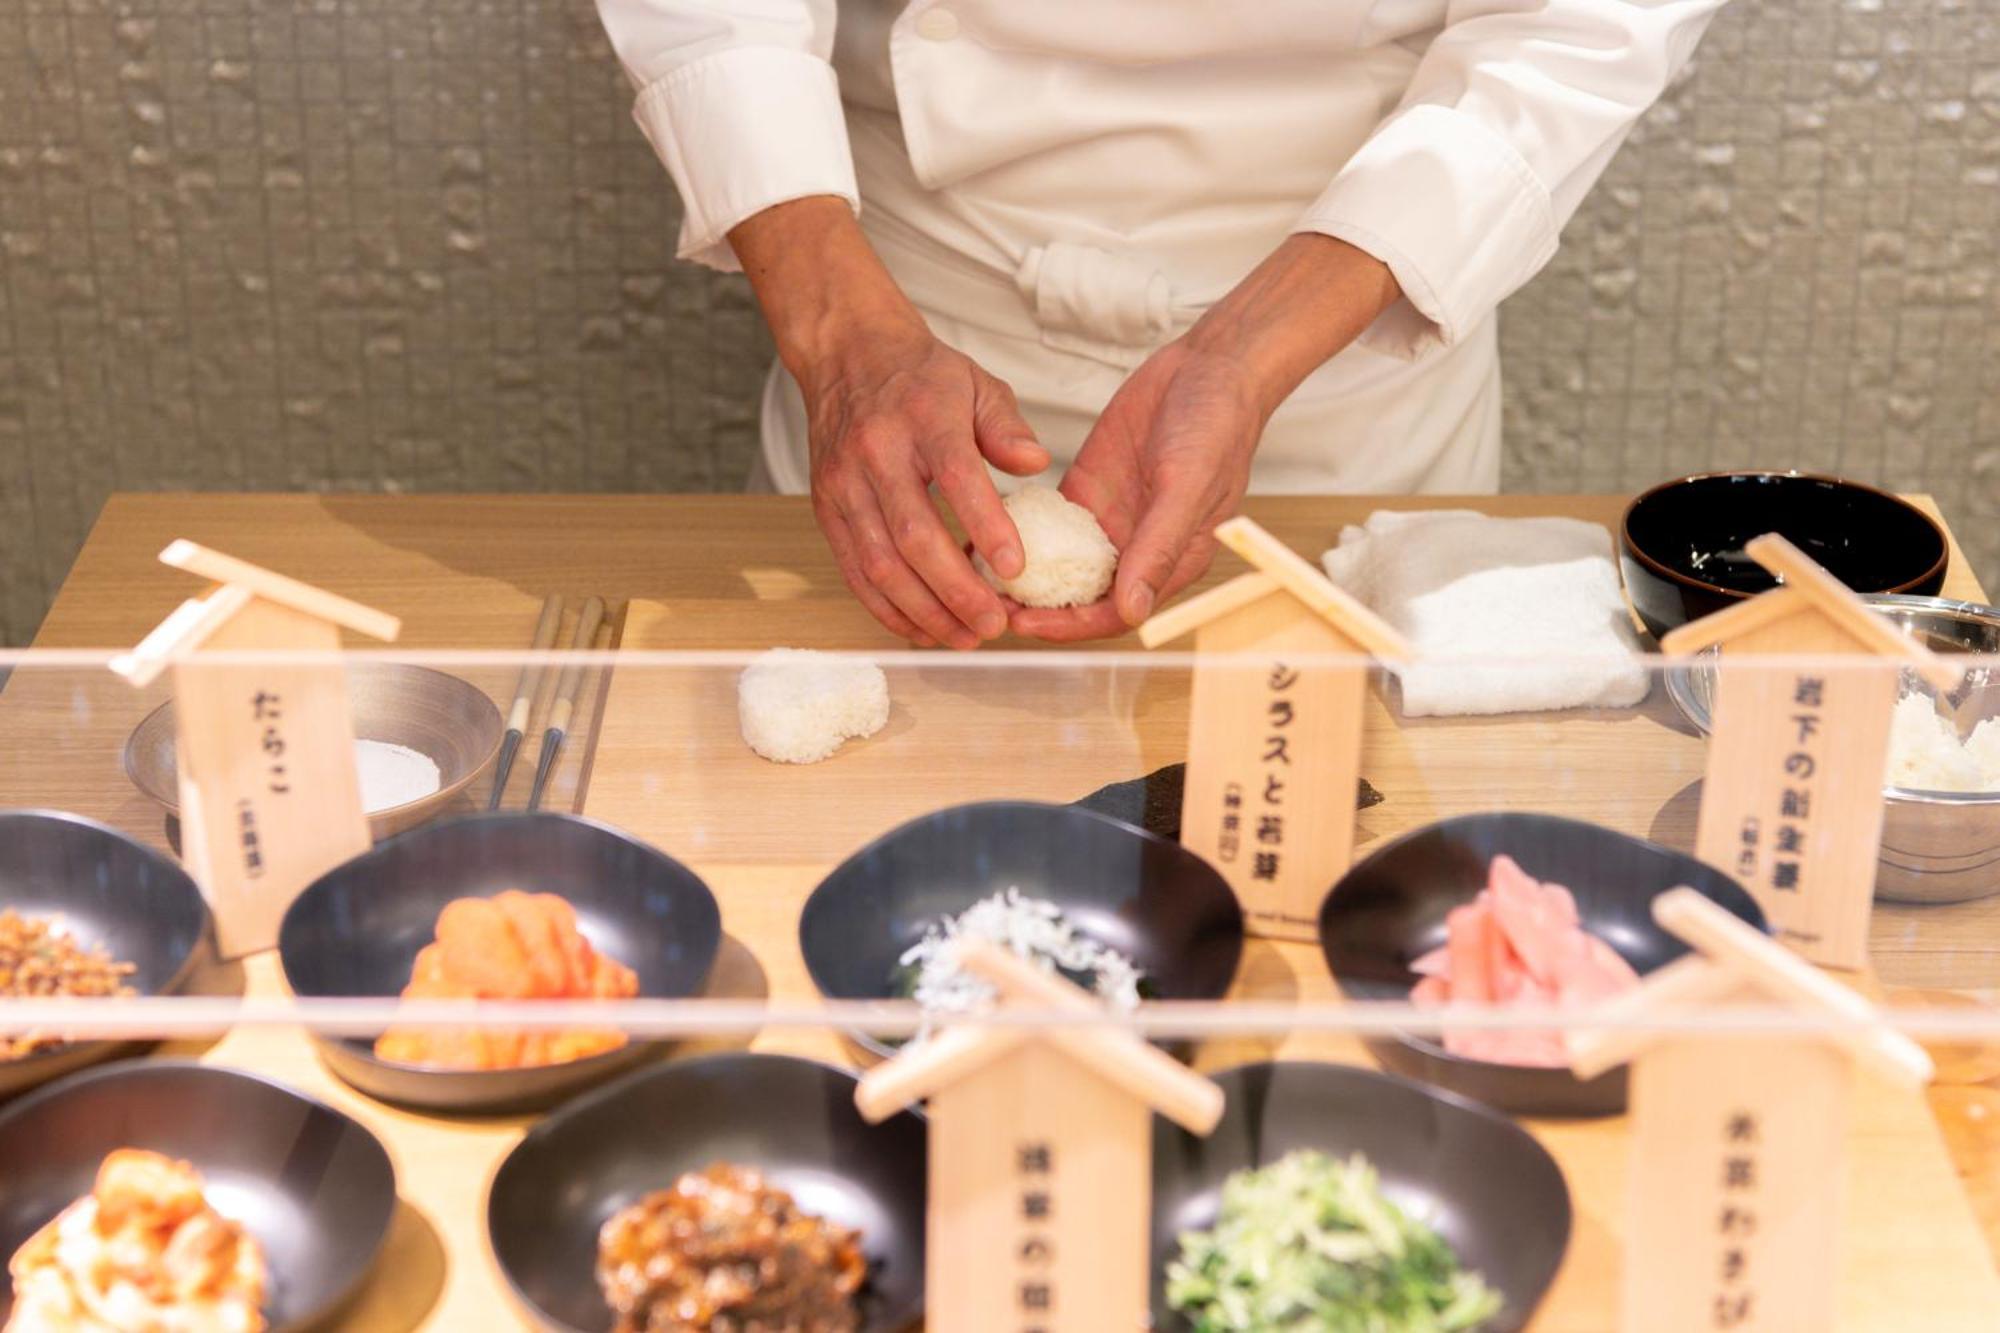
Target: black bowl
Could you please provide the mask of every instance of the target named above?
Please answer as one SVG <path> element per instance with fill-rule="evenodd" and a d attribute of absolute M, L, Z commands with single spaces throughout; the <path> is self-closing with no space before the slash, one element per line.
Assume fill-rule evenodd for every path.
<path fill-rule="evenodd" d="M 800 947 L 809 973 L 822 994 L 837 999 L 892 999 L 901 955 L 942 919 L 1008 887 L 1056 903 L 1079 932 L 1130 957 L 1146 975 L 1150 998 L 1210 1000 L 1224 996 L 1235 974 L 1243 946 L 1243 915 L 1230 887 L 1210 865 L 1183 847 L 1118 820 L 1076 807 L 1023 802 L 991 802 L 949 808 L 904 824 L 848 858 L 814 889 L 800 916 Z M 854 1038 L 875 1054 L 888 1054 L 890 1046 L 858 1032 Z"/>
<path fill-rule="evenodd" d="M 1507 1118 L 1474 1103 L 1372 1070 L 1311 1061 L 1248 1064 L 1214 1076 L 1227 1098 L 1222 1122 L 1205 1140 L 1156 1117 L 1153 1180 L 1154 1327 L 1173 1333 L 1191 1328 L 1165 1301 L 1165 1266 L 1178 1255 L 1180 1232 L 1211 1227 L 1219 1210 L 1222 1185 L 1232 1172 L 1271 1164 L 1293 1150 L 1318 1149 L 1342 1157 L 1359 1151 L 1375 1166 L 1388 1198 L 1441 1233 L 1466 1268 L 1479 1272 L 1504 1301 L 1501 1311 L 1480 1327 L 1481 1333 L 1511 1333 L 1525 1326 L 1558 1270 L 1571 1230 L 1571 1202 L 1560 1168 L 1537 1140 Z"/>
<path fill-rule="evenodd" d="M 297 994 L 316 997 L 397 996 L 408 983 L 416 954 L 433 939 L 439 913 L 452 898 L 493 895 L 510 888 L 559 894 L 571 903 L 592 946 L 636 971 L 642 998 L 686 997 L 701 990 L 720 947 L 720 912 L 710 891 L 693 872 L 646 844 L 604 824 L 553 813 L 500 812 L 436 822 L 394 837 L 318 878 L 292 905 L 281 924 L 278 949 L 287 980 Z M 617 1050 L 561 1064 L 501 1070 L 446 1070 L 379 1060 L 367 1038 L 318 1038 L 322 1058 L 339 1077 L 371 1096 L 412 1107 L 436 1110 L 495 1112 L 539 1109 L 628 1067 L 659 1049 L 659 1043 L 633 1041 Z"/>
<path fill-rule="evenodd" d="M 168 994 L 180 987 L 192 972 L 209 917 L 198 886 L 176 863 L 110 827 L 78 816 L 56 812 L 0 811 L 0 907 L 33 917 L 59 916 L 80 944 L 101 944 L 112 958 L 135 965 L 128 984 L 141 995 Z M 6 1097 L 120 1052 L 121 1042 L 78 1041 L 13 1060 L 0 1060 L 0 1097 Z"/>
<path fill-rule="evenodd" d="M 1920 510 L 1887 492 L 1842 479 L 1789 472 L 1752 472 L 1695 475 L 1655 486 L 1631 501 L 1621 523 L 1621 562 L 1627 594 L 1645 626 L 1656 636 L 1778 585 L 1766 570 L 1741 552 L 1745 542 L 1771 531 L 1786 537 L 1856 592 L 1934 594 L 1943 586 L 1949 547 L 1942 527 Z"/>
<path fill-rule="evenodd" d="M 1642 976 L 1687 952 L 1687 946 L 1652 920 L 1652 899 L 1677 886 L 1688 885 L 1760 930 L 1768 929 L 1761 908 L 1735 880 L 1690 856 L 1586 822 L 1546 814 L 1493 813 L 1457 817 L 1413 831 L 1381 847 L 1347 871 L 1322 903 L 1319 928 L 1322 950 L 1342 994 L 1362 1000 L 1406 1000 L 1416 980 L 1409 964 L 1446 940 L 1446 913 L 1472 900 L 1487 883 L 1490 860 L 1502 852 L 1514 858 L 1529 875 L 1570 888 L 1583 926 L 1610 946 Z M 1454 1056 L 1430 1036 L 1405 1035 L 1367 1042 L 1385 1067 L 1516 1114 L 1574 1116 L 1618 1114 L 1626 1103 L 1626 1071 L 1622 1066 L 1585 1081 L 1563 1068 L 1517 1066 Z"/>
<path fill-rule="evenodd" d="M 143 1148 L 188 1161 L 203 1174 L 211 1202 L 225 1215 L 243 1224 L 264 1248 L 270 1276 L 266 1314 L 275 1328 L 300 1328 L 327 1320 L 357 1293 L 387 1237 L 397 1202 L 394 1169 L 381 1143 L 366 1128 L 331 1107 L 275 1082 L 240 1071 L 179 1060 L 122 1061 L 52 1084 L 0 1113 L 0 1254 L 10 1254 L 71 1202 L 89 1193 L 102 1158 L 119 1147 Z M 12 1309 L 12 1288 L 0 1288 L 0 1323 Z"/>
<path fill-rule="evenodd" d="M 515 1294 L 544 1326 L 568 1333 L 608 1330 L 612 1321 L 595 1280 L 598 1234 L 610 1215 L 686 1173 L 720 1160 L 758 1169 L 776 1186 L 791 1192 L 803 1210 L 860 1231 L 871 1274 L 861 1300 L 864 1333 L 891 1333 L 915 1323 L 923 1309 L 927 1135 L 921 1116 L 904 1111 L 877 1125 L 867 1124 L 855 1107 L 856 1077 L 845 1070 L 786 1056 L 731 1052 L 643 1069 L 564 1108 L 533 1128 L 498 1167 L 487 1196 L 487 1236 L 496 1261 Z"/>

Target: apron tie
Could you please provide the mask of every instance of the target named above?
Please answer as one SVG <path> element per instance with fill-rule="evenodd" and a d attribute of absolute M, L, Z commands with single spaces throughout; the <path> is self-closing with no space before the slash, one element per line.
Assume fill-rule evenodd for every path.
<path fill-rule="evenodd" d="M 1058 241 L 1030 248 L 1016 270 L 1016 285 L 1037 318 L 1044 344 L 1122 366 L 1136 365 L 1146 353 L 1164 341 L 1173 324 L 1173 295 L 1167 277 L 1147 261 L 1083 244 Z"/>

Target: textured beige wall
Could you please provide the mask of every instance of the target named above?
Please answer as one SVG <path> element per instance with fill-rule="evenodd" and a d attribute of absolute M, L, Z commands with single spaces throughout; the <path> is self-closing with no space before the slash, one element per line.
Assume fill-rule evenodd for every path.
<path fill-rule="evenodd" d="M 673 194 L 627 117 L 628 96 L 586 0 L 0 0 L 0 620 L 0 642 L 25 642 L 105 495 L 116 488 L 512 489 L 699 489 L 734 486 L 747 465 L 766 343 L 740 283 L 672 264 Z M 2000 275 L 2000 4 L 1974 0 L 1741 0 L 1719 19 L 1692 74 L 1646 122 L 1569 231 L 1562 256 L 1505 310 L 1510 488 L 1619 491 L 1689 468 L 1750 464 L 1811 466 L 1938 492 L 1990 583 L 2000 584 Z"/>

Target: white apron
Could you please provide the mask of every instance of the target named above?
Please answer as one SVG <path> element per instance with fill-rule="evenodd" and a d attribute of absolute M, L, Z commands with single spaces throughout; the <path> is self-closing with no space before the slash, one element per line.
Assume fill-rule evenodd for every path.
<path fill-rule="evenodd" d="M 1292 232 L 1315 232 L 1348 241 L 1387 263 L 1404 295 L 1351 346 L 1318 369 L 1272 419 L 1254 464 L 1253 490 L 1490 491 L 1498 480 L 1499 405 L 1494 309 L 1552 256 L 1561 229 L 1635 122 L 1687 61 L 1719 0 L 597 0 L 608 33 L 637 90 L 634 115 L 674 179 L 684 205 L 679 254 L 723 269 L 737 266 L 726 233 L 762 208 L 810 195 L 836 195 L 856 206 L 865 232 L 938 335 L 1011 384 L 1043 442 L 1060 461 L 1073 455 L 1108 396 L 1146 355 L 1184 330 Z M 804 429 L 794 390 L 778 375 L 766 396 L 764 466 L 780 489 L 806 489 Z"/>
<path fill-rule="evenodd" d="M 1323 184 L 1274 210 L 1243 201 L 1234 223 L 1228 182 L 1193 183 L 1211 211 L 1148 222 L 1143 249 L 1102 236 L 1100 201 L 1062 199 L 1078 172 L 1113 170 L 1116 190 L 1140 195 L 1149 188 L 1142 174 L 1117 172 L 1117 162 L 1083 165 L 1050 152 L 1041 166 L 1047 203 L 1040 203 L 1032 160 L 1008 171 L 1004 186 L 988 181 L 928 191 L 916 177 L 899 110 L 897 89 L 965 78 L 956 62 L 938 66 L 939 43 L 918 31 L 898 45 L 892 28 L 901 0 L 842 2 L 834 50 L 862 203 L 860 223 L 884 263 L 939 337 L 1009 384 L 1054 464 L 1044 480 L 1054 481 L 1082 444 L 1108 398 L 1147 354 L 1176 335 L 1289 233 L 1298 213 Z M 1501 409 L 1495 321 L 1490 313 L 1456 343 L 1413 361 L 1353 345 L 1310 376 L 1269 421 L 1253 465 L 1254 492 L 1484 493 L 1499 486 Z M 763 483 L 784 494 L 810 491 L 805 409 L 790 374 L 774 364 L 761 402 Z M 1341 131 L 1357 145 L 1392 106 L 1414 57 L 1397 50 L 1345 90 L 1317 100 L 1347 123 Z M 1300 139 L 1302 184 L 1323 175 L 1324 139 Z M 1240 131 L 1218 125 L 1213 153 L 1226 156 Z M 1213 265 L 1188 254 L 1200 248 L 1233 255 Z M 1272 155 L 1271 135 L 1258 133 L 1260 159 Z"/>

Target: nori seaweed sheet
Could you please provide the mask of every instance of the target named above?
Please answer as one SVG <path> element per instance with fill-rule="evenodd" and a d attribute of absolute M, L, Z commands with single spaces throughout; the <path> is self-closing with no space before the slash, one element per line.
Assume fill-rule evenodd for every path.
<path fill-rule="evenodd" d="M 1105 786 L 1073 804 L 1138 826 L 1169 840 L 1179 841 L 1186 764 L 1178 763 L 1161 768 L 1144 777 Z M 1364 778 L 1359 782 L 1356 809 L 1369 808 L 1384 801 L 1384 796 Z"/>

